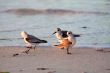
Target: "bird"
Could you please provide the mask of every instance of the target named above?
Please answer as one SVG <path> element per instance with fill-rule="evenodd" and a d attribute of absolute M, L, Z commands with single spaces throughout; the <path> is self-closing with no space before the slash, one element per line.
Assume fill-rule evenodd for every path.
<path fill-rule="evenodd" d="M 72 54 L 69 52 L 69 48 L 72 43 L 73 42 L 71 42 L 67 39 L 63 39 L 61 43 L 58 45 L 53 45 L 61 49 L 66 49 L 67 50 L 67 54 Z"/>
<path fill-rule="evenodd" d="M 67 33 L 68 39 L 71 43 L 72 41 L 72 45 L 75 45 L 76 43 L 76 38 L 73 33 L 74 32 L 68 31 Z"/>
<path fill-rule="evenodd" d="M 67 32 L 69 31 L 64 30 L 59 29 L 61 28 L 57 28 L 55 32 L 52 34 L 56 34 L 55 35 L 59 42 L 63 42 L 60 40 L 65 39 L 68 37 Z M 74 37 L 80 37 L 81 34 L 73 34 Z"/>
<path fill-rule="evenodd" d="M 24 40 L 24 42 L 28 45 L 26 47 L 30 49 L 27 50 L 22 52 L 27 54 L 29 53 L 27 52 L 31 51 L 29 50 L 33 48 L 35 50 L 36 45 L 43 43 L 47 43 L 47 41 L 46 40 L 42 40 L 32 35 L 31 35 L 24 31 L 21 32 L 21 36 Z M 13 56 L 19 55 L 18 52 L 17 54 L 13 54 Z"/>
<path fill-rule="evenodd" d="M 73 47 L 76 43 L 76 41 L 75 37 L 74 37 L 72 32 L 70 31 L 68 31 L 67 34 L 68 37 L 61 40 L 62 42 L 61 41 L 59 45 L 53 45 L 56 46 L 61 49 L 66 49 L 67 50 L 67 54 L 71 54 L 69 51 L 69 49 Z"/>
<path fill-rule="evenodd" d="M 59 28 L 57 28 L 55 32 L 52 34 L 55 34 L 56 37 L 61 44 L 62 40 L 63 39 L 67 37 L 67 35 L 63 34 L 61 29 Z"/>

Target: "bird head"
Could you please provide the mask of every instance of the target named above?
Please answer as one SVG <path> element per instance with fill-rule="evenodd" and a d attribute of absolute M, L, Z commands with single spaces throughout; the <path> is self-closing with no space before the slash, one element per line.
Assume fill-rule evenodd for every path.
<path fill-rule="evenodd" d="M 71 31 L 68 31 L 67 34 L 69 36 L 73 34 Z"/>
<path fill-rule="evenodd" d="M 27 38 L 28 36 L 28 35 L 24 30 L 23 32 L 22 30 L 21 35 L 23 38 Z"/>
<path fill-rule="evenodd" d="M 55 32 L 52 34 L 58 33 L 56 32 L 61 32 L 61 29 L 59 28 L 57 28 Z"/>

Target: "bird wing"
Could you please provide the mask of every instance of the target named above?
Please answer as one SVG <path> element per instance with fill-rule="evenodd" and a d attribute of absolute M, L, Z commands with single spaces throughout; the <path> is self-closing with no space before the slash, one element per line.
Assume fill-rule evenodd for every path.
<path fill-rule="evenodd" d="M 69 37 L 67 35 L 67 31 L 60 31 L 62 32 L 62 36 L 65 38 Z"/>
<path fill-rule="evenodd" d="M 28 38 L 26 38 L 27 41 L 31 43 L 41 43 L 42 40 L 32 35 L 28 35 Z"/>
<path fill-rule="evenodd" d="M 68 37 L 67 34 L 68 31 L 62 31 L 62 35 L 64 38 Z M 74 37 L 80 37 L 80 34 L 73 34 Z"/>

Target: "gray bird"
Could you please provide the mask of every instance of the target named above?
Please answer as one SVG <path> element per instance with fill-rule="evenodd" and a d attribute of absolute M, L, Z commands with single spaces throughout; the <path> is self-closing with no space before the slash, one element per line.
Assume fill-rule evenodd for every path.
<path fill-rule="evenodd" d="M 25 43 L 28 45 L 27 48 L 30 48 L 24 52 L 28 53 L 30 49 L 34 48 L 35 50 L 36 45 L 43 43 L 47 43 L 47 41 L 46 40 L 42 40 L 32 35 L 30 35 L 24 31 L 23 32 L 22 30 L 21 35 L 23 38 Z M 33 44 L 34 46 L 35 47 L 32 46 Z"/>

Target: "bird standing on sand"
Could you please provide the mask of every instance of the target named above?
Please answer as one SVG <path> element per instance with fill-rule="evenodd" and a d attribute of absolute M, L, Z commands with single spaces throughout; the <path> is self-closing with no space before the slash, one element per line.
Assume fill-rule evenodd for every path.
<path fill-rule="evenodd" d="M 30 48 L 24 52 L 28 54 L 29 50 L 33 48 L 35 49 L 36 45 L 37 45 L 41 43 L 47 43 L 47 41 L 46 40 L 42 40 L 32 35 L 27 34 L 24 30 L 23 32 L 22 30 L 21 35 L 23 38 L 25 43 L 28 45 L 27 48 Z M 34 46 L 35 47 L 32 46 L 33 44 Z"/>
<path fill-rule="evenodd" d="M 71 43 L 72 42 L 73 47 L 76 43 L 76 38 L 75 38 L 73 33 L 70 31 L 67 32 L 68 38 L 68 39 Z"/>
<path fill-rule="evenodd" d="M 56 37 L 61 44 L 62 40 L 63 39 L 67 37 L 67 35 L 63 34 L 60 28 L 57 28 L 55 32 L 52 34 L 55 34 Z"/>
<path fill-rule="evenodd" d="M 58 28 L 57 28 L 55 32 L 52 34 L 55 34 L 56 37 L 61 44 L 62 40 L 63 39 L 69 38 L 68 37 L 67 32 L 69 31 L 60 30 L 62 29 Z M 73 37 L 80 37 L 80 34 L 74 34 Z"/>
<path fill-rule="evenodd" d="M 67 54 L 71 54 L 69 51 L 70 47 L 73 47 L 75 45 L 76 41 L 75 37 L 74 37 L 72 32 L 70 31 L 68 31 L 67 34 L 68 37 L 64 39 L 62 39 L 59 45 L 53 45 L 56 46 L 61 49 L 65 49 L 64 48 L 67 50 Z"/>

